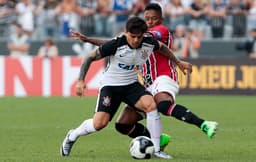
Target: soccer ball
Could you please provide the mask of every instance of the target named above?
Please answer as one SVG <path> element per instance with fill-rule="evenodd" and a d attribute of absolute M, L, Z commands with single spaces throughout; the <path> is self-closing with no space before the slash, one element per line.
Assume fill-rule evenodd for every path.
<path fill-rule="evenodd" d="M 154 152 L 154 147 L 153 143 L 150 138 L 149 138 L 145 136 L 139 136 L 135 138 L 131 141 L 130 146 L 130 153 L 133 158 L 138 159 L 150 159 Z"/>

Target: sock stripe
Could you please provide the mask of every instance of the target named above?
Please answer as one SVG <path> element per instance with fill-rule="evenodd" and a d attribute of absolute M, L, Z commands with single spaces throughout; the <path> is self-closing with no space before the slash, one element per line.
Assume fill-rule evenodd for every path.
<path fill-rule="evenodd" d="M 135 124 L 132 129 L 126 134 L 129 135 L 134 131 L 134 130 L 136 126 Z"/>
<path fill-rule="evenodd" d="M 176 105 L 177 104 L 173 104 L 169 106 L 171 107 L 168 108 L 167 114 L 170 116 L 173 110 Z"/>

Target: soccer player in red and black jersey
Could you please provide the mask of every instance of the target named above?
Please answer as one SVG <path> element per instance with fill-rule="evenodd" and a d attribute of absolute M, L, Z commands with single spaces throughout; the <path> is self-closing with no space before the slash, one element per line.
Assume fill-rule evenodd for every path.
<path fill-rule="evenodd" d="M 142 71 L 142 76 L 144 80 L 145 87 L 152 93 L 157 104 L 158 111 L 162 113 L 163 115 L 175 117 L 176 119 L 195 125 L 205 132 L 209 138 L 213 137 L 216 131 L 217 126 L 217 122 L 211 121 L 207 121 L 200 118 L 193 113 L 184 106 L 179 104 L 175 104 L 175 97 L 179 90 L 178 78 L 176 70 L 175 65 L 172 61 L 167 58 L 154 51 L 144 65 Z M 158 4 L 154 3 L 149 3 L 146 7 L 144 11 L 144 18 L 147 25 L 149 27 L 148 34 L 150 34 L 156 39 L 166 44 L 170 48 L 172 48 L 172 36 L 167 27 L 161 23 L 163 22 L 162 14 L 162 9 Z M 136 137 L 140 135 L 146 135 L 148 131 L 142 124 L 138 123 L 143 117 L 142 113 L 136 111 L 135 112 L 133 108 L 126 106 L 120 114 L 117 120 L 116 125 L 116 130 L 123 134 L 127 135 L 132 138 Z M 71 35 L 75 38 L 82 41 L 91 43 L 96 45 L 100 45 L 106 41 L 87 37 L 75 31 L 71 31 Z M 170 156 L 161 151 L 159 153 L 155 153 L 155 157 L 156 156 L 160 158 L 171 158 Z M 159 132 L 150 132 L 151 138 L 154 138 L 154 134 L 156 134 Z M 152 127 L 151 123 L 147 121 L 147 127 Z"/>
<path fill-rule="evenodd" d="M 211 121 L 207 121 L 200 118 L 193 113 L 184 106 L 179 104 L 175 104 L 175 97 L 179 90 L 178 78 L 174 62 L 163 56 L 157 52 L 153 52 L 143 67 L 142 74 L 145 84 L 148 90 L 152 93 L 157 104 L 158 111 L 167 116 L 172 116 L 179 120 L 198 126 L 202 131 L 206 133 L 208 137 L 212 138 L 214 136 L 217 126 L 217 122 Z M 162 11 L 160 6 L 156 3 L 152 3 L 147 5 L 144 11 L 144 18 L 149 28 L 148 32 L 156 39 L 166 44 L 170 48 L 172 48 L 172 36 L 167 27 L 162 24 Z M 123 114 L 132 113 L 131 108 L 126 107 L 120 115 L 116 124 L 116 128 L 121 132 L 124 130 L 123 126 L 127 126 L 127 130 L 124 134 L 130 133 L 131 134 L 128 130 L 132 130 L 135 131 L 133 123 L 134 122 L 139 120 L 139 116 L 134 114 L 134 119 L 129 119 Z M 148 122 L 147 125 L 151 125 Z M 152 137 L 154 134 L 151 133 Z"/>

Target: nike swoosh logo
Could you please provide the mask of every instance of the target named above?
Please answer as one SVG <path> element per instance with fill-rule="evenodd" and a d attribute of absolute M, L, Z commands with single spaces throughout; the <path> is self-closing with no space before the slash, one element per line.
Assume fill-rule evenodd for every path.
<path fill-rule="evenodd" d="M 119 55 L 120 57 L 124 57 L 126 55 Z"/>

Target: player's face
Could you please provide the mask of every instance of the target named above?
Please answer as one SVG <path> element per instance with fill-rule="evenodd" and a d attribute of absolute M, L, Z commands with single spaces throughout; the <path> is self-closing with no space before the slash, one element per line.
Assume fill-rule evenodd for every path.
<path fill-rule="evenodd" d="M 129 45 L 133 48 L 138 48 L 141 43 L 143 39 L 143 33 L 135 34 L 128 32 L 126 32 L 126 38 Z"/>
<path fill-rule="evenodd" d="M 162 18 L 160 14 L 159 16 L 159 13 L 153 10 L 148 10 L 144 12 L 144 19 L 149 29 L 150 28 L 154 26 L 159 25 L 162 23 Z"/>

